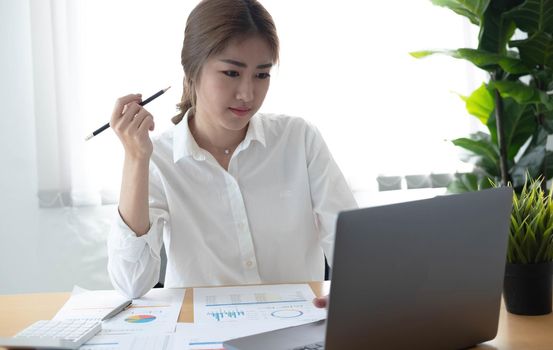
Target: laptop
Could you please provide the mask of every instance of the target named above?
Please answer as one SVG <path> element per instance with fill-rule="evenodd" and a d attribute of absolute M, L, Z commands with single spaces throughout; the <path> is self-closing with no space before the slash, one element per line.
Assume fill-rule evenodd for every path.
<path fill-rule="evenodd" d="M 327 320 L 226 341 L 223 345 L 227 350 L 253 350 L 324 349 L 328 350 L 355 349 L 464 349 L 495 338 L 497 332 L 512 203 L 512 188 L 503 187 L 468 193 L 443 196 L 422 200 L 341 212 L 337 221 L 331 288 Z"/>

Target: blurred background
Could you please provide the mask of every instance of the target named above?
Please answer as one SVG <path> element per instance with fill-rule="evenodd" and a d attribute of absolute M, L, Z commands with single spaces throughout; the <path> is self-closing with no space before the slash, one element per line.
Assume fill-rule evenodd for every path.
<path fill-rule="evenodd" d="M 94 0 L 0 0 L 0 96 L 2 116 L 0 120 L 0 191 L 0 294 L 45 291 L 68 291 L 76 284 L 90 289 L 111 289 L 106 270 L 106 237 L 111 219 L 116 212 L 123 153 L 115 134 L 109 130 L 87 142 L 83 138 L 108 121 L 116 98 L 129 93 L 141 93 L 148 96 L 170 85 L 171 89 L 146 108 L 155 116 L 157 134 L 169 128 L 182 92 L 183 71 L 179 61 L 186 17 L 198 1 L 168 0 Z M 420 192 L 407 191 L 379 192 L 377 177 L 404 179 L 412 175 L 449 174 L 468 170 L 450 140 L 477 130 L 479 126 L 466 112 L 460 95 L 467 95 L 485 79 L 485 75 L 463 61 L 437 56 L 421 60 L 414 59 L 408 52 L 426 49 L 476 47 L 477 29 L 464 18 L 424 0 L 369 2 L 354 0 L 261 0 L 275 20 L 281 43 L 281 61 L 272 73 L 270 90 L 261 111 L 301 116 L 319 127 L 361 206 L 367 206 L 439 194 L 443 189 Z"/>

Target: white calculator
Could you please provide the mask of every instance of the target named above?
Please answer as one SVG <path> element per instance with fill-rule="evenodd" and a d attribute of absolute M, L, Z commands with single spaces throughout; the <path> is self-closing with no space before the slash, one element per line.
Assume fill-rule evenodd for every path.
<path fill-rule="evenodd" d="M 13 337 L 0 337 L 0 347 L 15 348 L 64 349 L 76 349 L 95 335 L 101 330 L 101 321 L 97 319 L 70 319 L 61 321 L 47 320 L 37 321 L 17 334 Z"/>

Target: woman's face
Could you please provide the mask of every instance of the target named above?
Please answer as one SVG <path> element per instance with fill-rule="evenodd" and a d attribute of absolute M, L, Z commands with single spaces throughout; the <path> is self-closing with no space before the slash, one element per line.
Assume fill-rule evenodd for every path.
<path fill-rule="evenodd" d="M 196 84 L 196 118 L 201 119 L 201 124 L 207 124 L 210 128 L 218 131 L 227 130 L 239 131 L 245 128 L 251 118 L 261 107 L 269 87 L 270 79 L 269 73 L 272 66 L 272 53 L 266 41 L 257 35 L 240 40 L 231 41 L 224 51 L 208 59 L 203 66 Z"/>

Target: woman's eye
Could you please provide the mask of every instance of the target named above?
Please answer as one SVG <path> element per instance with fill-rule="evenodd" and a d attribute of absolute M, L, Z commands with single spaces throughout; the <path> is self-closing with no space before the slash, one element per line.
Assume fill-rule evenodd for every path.
<path fill-rule="evenodd" d="M 239 75 L 239 73 L 235 71 L 223 71 L 223 75 L 224 74 L 230 77 L 238 77 Z"/>
<path fill-rule="evenodd" d="M 261 73 L 257 74 L 257 77 L 260 79 L 266 79 L 270 77 L 270 74 L 268 73 Z"/>

